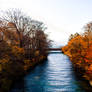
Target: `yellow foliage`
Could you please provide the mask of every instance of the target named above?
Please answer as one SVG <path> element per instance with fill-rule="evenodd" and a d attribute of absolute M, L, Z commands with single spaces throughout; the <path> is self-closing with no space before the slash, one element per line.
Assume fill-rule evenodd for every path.
<path fill-rule="evenodd" d="M 24 69 L 25 71 L 29 68 L 28 67 L 27 65 L 24 65 Z"/>
<path fill-rule="evenodd" d="M 24 48 L 20 48 L 17 46 L 13 46 L 12 48 L 12 52 L 16 54 L 22 54 L 23 56 L 24 52 Z"/>
<path fill-rule="evenodd" d="M 24 63 L 28 65 L 29 65 L 31 61 L 29 60 L 24 60 Z"/>
<path fill-rule="evenodd" d="M 35 53 L 35 56 L 39 56 L 39 51 L 38 49 Z"/>
<path fill-rule="evenodd" d="M 0 72 L 2 72 L 2 64 L 0 64 Z"/>

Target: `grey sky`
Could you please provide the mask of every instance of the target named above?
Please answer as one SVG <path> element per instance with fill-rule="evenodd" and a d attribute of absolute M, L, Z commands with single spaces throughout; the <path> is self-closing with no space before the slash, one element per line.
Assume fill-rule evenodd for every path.
<path fill-rule="evenodd" d="M 18 8 L 22 9 L 22 11 L 26 13 L 32 17 L 34 19 L 38 19 L 36 20 L 42 21 L 47 25 L 48 29 L 47 30 L 47 34 L 48 32 L 50 36 L 49 37 L 54 40 L 61 43 L 61 44 L 65 44 L 67 42 L 68 38 L 71 33 L 80 32 L 83 30 L 84 29 L 82 29 L 85 24 L 91 21 L 92 21 L 92 11 L 91 13 L 92 5 L 92 0 L 0 0 L 0 9 L 2 10 L 6 10 L 10 8 Z"/>

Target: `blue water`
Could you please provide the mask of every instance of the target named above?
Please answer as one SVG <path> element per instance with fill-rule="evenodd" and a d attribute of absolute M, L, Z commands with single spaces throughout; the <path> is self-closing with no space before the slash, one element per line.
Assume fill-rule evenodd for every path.
<path fill-rule="evenodd" d="M 22 82 L 18 84 L 17 83 L 17 87 L 13 88 L 11 92 L 86 92 L 82 90 L 84 89 L 81 89 L 81 85 L 80 87 L 79 82 L 76 78 L 73 70 L 72 65 L 68 57 L 65 55 L 61 53 L 50 53 L 48 56 L 48 58 L 44 63 L 39 65 L 34 69 L 26 76 L 25 77 L 23 83 Z"/>

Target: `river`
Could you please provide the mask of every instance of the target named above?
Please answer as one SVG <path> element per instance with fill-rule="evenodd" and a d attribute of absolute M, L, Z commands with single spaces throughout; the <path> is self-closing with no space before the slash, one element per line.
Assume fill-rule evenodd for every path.
<path fill-rule="evenodd" d="M 24 77 L 24 81 L 18 83 L 11 91 L 12 92 L 85 92 L 81 87 L 80 82 L 76 77 L 73 70 L 72 65 L 68 57 L 60 52 L 53 52 L 48 55 L 47 59 L 44 63 L 40 64 L 33 69 L 29 74 Z"/>

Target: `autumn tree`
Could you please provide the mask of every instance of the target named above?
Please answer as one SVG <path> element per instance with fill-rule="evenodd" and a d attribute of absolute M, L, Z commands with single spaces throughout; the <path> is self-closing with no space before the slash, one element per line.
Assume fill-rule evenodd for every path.
<path fill-rule="evenodd" d="M 75 34 L 71 34 L 69 37 L 69 41 L 76 37 L 80 35 L 80 34 L 76 32 Z"/>
<path fill-rule="evenodd" d="M 71 34 L 68 44 L 62 48 L 63 52 L 70 57 L 71 60 L 74 65 L 74 67 L 75 65 L 78 70 L 79 68 L 78 72 L 82 74 L 82 78 L 83 77 L 88 80 L 89 80 L 90 84 L 92 85 L 91 83 L 92 79 L 92 22 L 89 22 L 89 23 L 85 25 L 84 30 L 85 28 L 84 33 L 80 34 L 75 34 L 73 35 Z"/>
<path fill-rule="evenodd" d="M 1 16 L 2 21 L 6 21 L 8 23 L 12 24 L 15 29 L 16 27 L 16 30 L 20 44 L 19 43 L 20 47 L 23 47 L 23 36 L 28 35 L 32 32 L 33 27 L 31 18 L 28 16 L 27 16 L 21 11 L 17 9 L 12 9 L 7 11 L 6 11 L 3 16 Z"/>
<path fill-rule="evenodd" d="M 92 22 L 87 23 L 89 24 L 85 24 L 87 25 L 83 28 L 85 29 L 84 33 L 85 39 L 83 39 L 87 42 L 88 46 L 89 49 L 90 45 L 90 41 L 92 41 Z"/>
<path fill-rule="evenodd" d="M 29 69 L 34 66 L 41 61 L 46 58 L 47 54 L 47 50 L 50 44 L 50 40 L 46 37 L 48 37 L 46 33 L 45 32 L 46 27 L 45 26 L 42 22 L 34 20 L 32 20 L 28 15 L 27 17 L 24 13 L 17 9 L 11 9 L 7 11 L 5 11 L 5 13 L 0 18 L 1 19 L 0 24 L 0 85 L 0 92 L 4 92 L 8 91 L 12 84 L 12 82 L 18 79 L 26 73 L 23 73 Z M 8 82 L 8 86 L 7 84 Z"/>
<path fill-rule="evenodd" d="M 42 30 L 43 32 L 46 28 L 43 23 L 35 20 L 33 20 L 28 16 L 27 16 L 21 11 L 17 9 L 12 9 L 7 11 L 6 11 L 4 15 L 5 16 L 1 16 L 2 21 L 6 21 L 7 22 L 9 26 L 8 25 L 8 29 L 11 28 L 15 28 L 16 30 L 16 32 L 18 36 L 19 42 L 19 46 L 22 47 L 26 48 L 27 49 L 33 49 L 37 48 L 37 41 L 36 43 L 37 38 L 40 39 L 41 38 L 39 35 L 39 38 L 35 36 L 38 36 L 36 35 L 39 31 L 41 33 Z M 45 33 L 43 33 L 43 36 L 45 36 Z"/>

